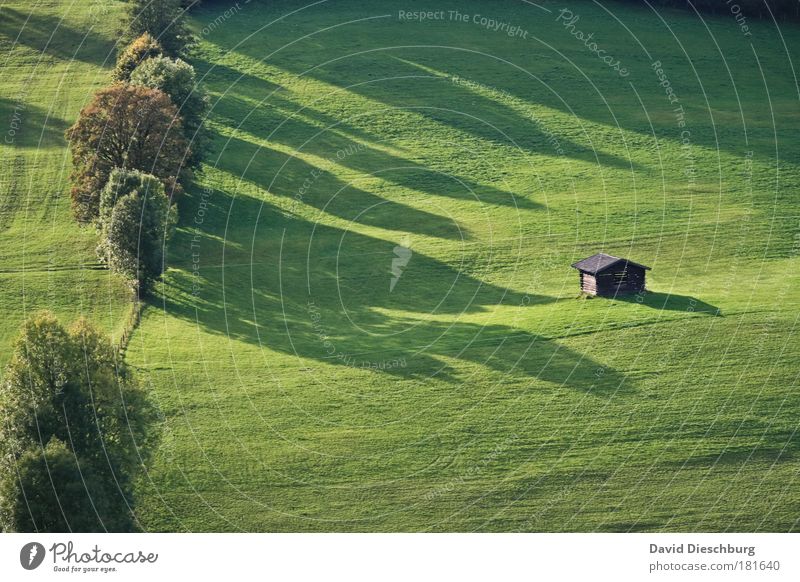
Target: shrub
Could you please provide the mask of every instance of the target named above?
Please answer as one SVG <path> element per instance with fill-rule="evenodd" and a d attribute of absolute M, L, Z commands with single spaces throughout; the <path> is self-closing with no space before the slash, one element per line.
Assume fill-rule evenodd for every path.
<path fill-rule="evenodd" d="M 133 71 L 130 77 L 131 84 L 160 90 L 168 95 L 182 117 L 185 137 L 191 145 L 192 155 L 188 163 L 195 166 L 199 163 L 208 140 L 205 135 L 202 124 L 208 109 L 209 102 L 205 91 L 197 84 L 195 70 L 191 65 L 180 59 L 172 59 L 162 56 L 156 56 L 145 60 Z"/>
<path fill-rule="evenodd" d="M 133 40 L 118 57 L 115 69 L 112 75 L 113 79 L 119 81 L 128 81 L 133 70 L 142 62 L 148 58 L 162 55 L 163 51 L 162 47 L 149 33 L 145 33 Z"/>
<path fill-rule="evenodd" d="M 72 195 L 73 209 L 78 220 L 86 223 L 98 217 L 100 193 L 114 167 L 143 170 L 168 183 L 185 173 L 185 158 L 191 156 L 191 151 L 183 135 L 182 123 L 175 107 L 168 96 L 159 90 L 118 83 L 98 92 L 91 104 L 82 110 L 78 120 L 66 133 L 72 151 L 73 169 L 71 177 L 73 182 Z"/>
<path fill-rule="evenodd" d="M 132 281 L 139 294 L 146 294 L 163 271 L 164 263 L 164 249 L 174 229 L 177 215 L 175 206 L 171 205 L 165 193 L 163 185 L 156 177 L 141 172 L 115 169 L 102 193 L 99 222 L 102 238 L 97 252 L 113 271 L 120 273 Z"/>

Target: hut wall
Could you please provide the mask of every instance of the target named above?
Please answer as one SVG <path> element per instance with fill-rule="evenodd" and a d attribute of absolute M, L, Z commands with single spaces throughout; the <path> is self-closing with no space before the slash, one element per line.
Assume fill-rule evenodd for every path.
<path fill-rule="evenodd" d="M 618 295 L 636 293 L 645 289 L 645 270 L 639 267 L 622 263 L 600 273 L 595 277 L 596 282 L 597 295 Z"/>

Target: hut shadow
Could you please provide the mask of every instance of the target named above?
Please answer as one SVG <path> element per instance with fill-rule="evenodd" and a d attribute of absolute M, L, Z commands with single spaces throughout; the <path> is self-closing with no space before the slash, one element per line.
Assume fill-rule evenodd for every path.
<path fill-rule="evenodd" d="M 691 296 L 668 293 L 655 292 L 647 290 L 643 293 L 628 295 L 620 295 L 614 298 L 622 302 L 640 304 L 657 310 L 690 312 L 702 313 L 714 316 L 723 316 L 720 308 Z"/>

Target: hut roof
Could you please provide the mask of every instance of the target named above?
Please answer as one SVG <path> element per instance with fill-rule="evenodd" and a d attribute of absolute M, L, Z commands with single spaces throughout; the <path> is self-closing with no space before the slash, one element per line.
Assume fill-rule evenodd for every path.
<path fill-rule="evenodd" d="M 622 261 L 635 266 L 648 270 L 651 268 L 628 259 L 617 257 L 603 253 L 598 253 L 575 263 L 571 266 L 581 271 L 593 275 L 603 271 L 613 266 Z"/>

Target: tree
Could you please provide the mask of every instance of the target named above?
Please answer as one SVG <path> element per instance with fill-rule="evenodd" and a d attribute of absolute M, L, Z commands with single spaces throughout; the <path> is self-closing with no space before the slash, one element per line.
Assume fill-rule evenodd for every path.
<path fill-rule="evenodd" d="M 120 357 L 118 351 L 109 338 L 82 317 L 68 329 L 74 366 L 72 374 L 79 387 L 80 403 L 64 421 L 70 425 L 70 441 L 74 450 L 93 464 L 96 472 L 101 474 L 113 469 L 115 483 L 124 486 L 131 484 L 131 480 L 139 470 L 143 461 L 147 459 L 152 443 L 152 428 L 155 418 L 155 411 L 132 371 Z"/>
<path fill-rule="evenodd" d="M 176 207 L 170 204 L 160 180 L 151 175 L 136 171 L 114 169 L 102 193 L 99 222 L 101 237 L 98 253 L 109 265 L 112 270 L 122 274 L 132 281 L 140 294 L 146 294 L 163 271 L 164 261 L 164 248 L 172 233 L 177 219 Z"/>
<path fill-rule="evenodd" d="M 800 2 L 796 0 L 739 0 L 735 3 L 727 2 L 722 2 L 718 0 L 654 0 L 654 5 L 687 9 L 691 12 L 718 14 L 731 14 L 735 16 L 739 14 L 749 17 L 772 19 L 773 15 L 778 20 L 797 20 L 800 16 Z M 637 0 L 636 4 L 642 4 Z"/>
<path fill-rule="evenodd" d="M 91 104 L 82 110 L 77 121 L 66 133 L 71 148 L 73 164 L 72 182 L 72 200 L 74 213 L 80 222 L 88 222 L 96 218 L 99 210 L 99 196 L 113 167 L 143 170 L 156 176 L 166 183 L 172 182 L 185 173 L 185 159 L 192 154 L 183 134 L 182 123 L 176 109 L 167 95 L 157 89 L 118 83 L 97 92 Z"/>
<path fill-rule="evenodd" d="M 163 55 L 163 49 L 159 43 L 147 32 L 145 32 L 130 43 L 118 56 L 115 69 L 112 75 L 113 79 L 117 81 L 128 81 L 133 70 L 142 62 L 148 58 Z"/>
<path fill-rule="evenodd" d="M 172 102 L 176 107 L 182 119 L 186 139 L 191 145 L 192 155 L 188 162 L 192 165 L 198 165 L 208 141 L 202 124 L 208 110 L 209 100 L 204 90 L 197 84 L 195 70 L 191 65 L 180 59 L 172 59 L 162 56 L 156 56 L 142 61 L 129 76 L 131 84 L 138 85 L 160 90 L 169 96 Z"/>
<path fill-rule="evenodd" d="M 51 313 L 41 313 L 25 321 L 0 389 L 0 528 L 4 531 L 126 531 L 132 528 L 133 480 L 147 459 L 151 446 L 154 411 L 129 369 L 119 358 L 110 340 L 82 319 L 66 331 Z"/>
<path fill-rule="evenodd" d="M 0 445 L 3 455 L 19 455 L 27 448 L 47 441 L 43 436 L 54 434 L 61 423 L 58 409 L 54 400 L 56 394 L 69 399 L 71 390 L 70 379 L 71 358 L 73 354 L 69 350 L 70 340 L 67 332 L 51 314 L 43 313 L 26 321 L 14 345 L 14 352 L 5 372 L 5 378 L 0 390 Z"/>
<path fill-rule="evenodd" d="M 172 56 L 181 56 L 192 39 L 185 22 L 184 10 L 181 6 L 180 0 L 128 0 L 125 21 L 125 27 L 121 32 L 121 37 L 124 42 L 128 42 L 145 33 L 152 35 L 161 45 L 166 53 Z"/>

